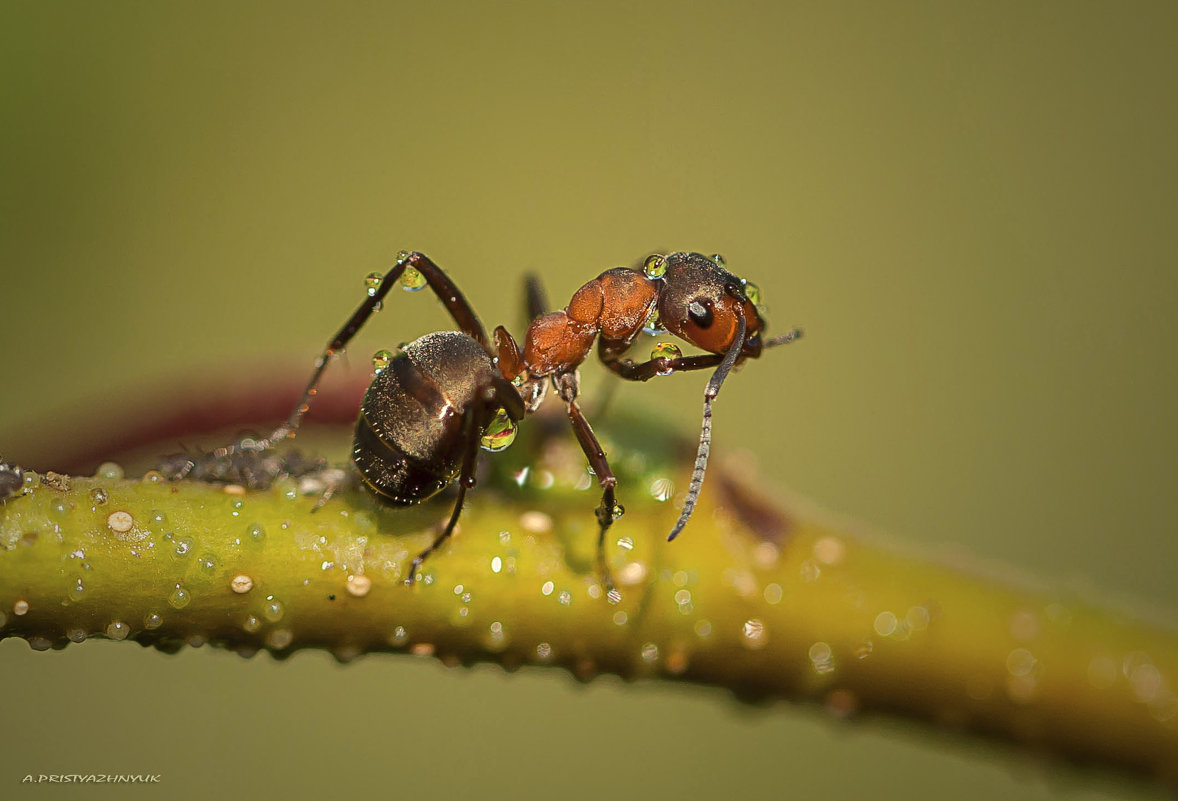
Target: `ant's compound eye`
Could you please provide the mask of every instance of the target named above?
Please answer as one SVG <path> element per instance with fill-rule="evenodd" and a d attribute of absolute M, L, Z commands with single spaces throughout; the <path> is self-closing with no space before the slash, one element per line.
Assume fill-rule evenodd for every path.
<path fill-rule="evenodd" d="M 704 329 L 710 328 L 714 320 L 714 316 L 710 307 L 703 302 L 694 299 L 688 306 L 688 314 L 690 318 L 699 328 Z"/>

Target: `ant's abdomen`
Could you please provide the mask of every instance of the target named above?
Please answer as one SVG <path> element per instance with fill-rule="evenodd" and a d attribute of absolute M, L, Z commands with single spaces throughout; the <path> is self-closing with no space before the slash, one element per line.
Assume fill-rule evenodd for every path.
<path fill-rule="evenodd" d="M 458 332 L 438 332 L 412 342 L 377 375 L 364 396 L 354 435 L 353 459 L 365 483 L 381 502 L 391 505 L 413 505 L 443 490 L 460 473 L 464 444 L 461 410 L 473 401 L 473 376 L 494 369 L 489 357 L 473 339 Z"/>

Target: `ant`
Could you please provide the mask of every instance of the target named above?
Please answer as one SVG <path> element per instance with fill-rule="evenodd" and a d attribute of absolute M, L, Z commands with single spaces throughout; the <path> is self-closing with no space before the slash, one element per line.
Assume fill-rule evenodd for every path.
<path fill-rule="evenodd" d="M 327 363 L 347 345 L 398 282 L 415 291 L 429 285 L 461 330 L 433 332 L 403 346 L 398 355 L 377 354 L 378 372 L 362 400 L 351 454 L 363 483 L 381 503 L 392 506 L 415 505 L 435 495 L 457 480 L 457 498 L 445 528 L 412 562 L 406 584 L 413 584 L 421 564 L 451 536 L 461 512 L 467 490 L 474 486 L 479 447 L 494 451 L 509 445 L 517 423 L 537 409 L 551 386 L 565 404 L 573 431 L 603 492 L 596 514 L 599 527 L 597 562 L 608 589 L 614 589 L 603 552 L 607 531 L 622 511 L 615 498 L 616 481 L 604 452 L 577 402 L 579 391 L 578 367 L 587 359 L 596 339 L 601 362 L 623 379 L 643 382 L 657 375 L 716 367 L 705 389 L 703 421 L 694 469 L 682 512 L 667 540 L 674 540 L 690 519 L 702 487 L 710 449 L 712 404 L 730 370 L 746 358 L 758 358 L 764 349 L 791 342 L 803 335 L 800 329 L 764 341 L 756 287 L 728 272 L 721 257 L 682 252 L 647 257 L 643 269 L 609 269 L 577 290 L 564 311 L 544 313 L 543 293 L 534 279 L 528 281 L 528 324 L 522 349 L 503 325 L 495 328 L 492 346 L 474 310 L 450 278 L 426 254 L 401 252 L 387 274 L 372 273 L 367 280 L 368 296 L 328 343 L 290 417 L 266 439 L 252 441 L 247 449 L 261 451 L 294 435 L 315 394 Z M 622 358 L 641 331 L 661 328 L 708 353 L 684 357 L 675 345 L 661 345 L 649 361 L 638 363 Z M 223 457 L 243 448 L 245 444 L 217 451 Z M 332 491 L 330 485 L 318 503 L 324 504 Z"/>

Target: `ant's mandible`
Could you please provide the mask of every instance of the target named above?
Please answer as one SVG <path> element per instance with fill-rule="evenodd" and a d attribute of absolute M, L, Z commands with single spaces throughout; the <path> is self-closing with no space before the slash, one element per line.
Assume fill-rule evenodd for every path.
<path fill-rule="evenodd" d="M 599 525 L 598 564 L 606 585 L 613 588 L 603 552 L 607 531 L 621 512 L 615 497 L 616 481 L 605 454 L 577 402 L 579 384 L 576 370 L 587 358 L 596 339 L 601 362 L 624 380 L 645 381 L 657 375 L 716 367 L 705 389 L 702 427 L 694 469 L 682 512 L 667 540 L 675 539 L 691 517 L 701 490 L 710 449 L 712 404 L 730 370 L 746 358 L 758 358 L 763 350 L 801 337 L 800 329 L 763 341 L 765 323 L 758 312 L 756 287 L 728 272 L 721 257 L 689 253 L 650 256 L 642 269 L 609 269 L 577 290 L 564 311 L 544 313 L 542 294 L 536 282 L 528 282 L 529 324 L 522 349 L 502 325 L 495 329 L 493 347 L 472 307 L 447 275 L 424 254 L 402 252 L 386 275 L 373 274 L 368 278 L 368 296 L 329 342 L 289 419 L 255 447 L 261 450 L 294 435 L 315 394 L 326 365 L 351 340 L 398 282 L 411 289 L 431 288 L 461 330 L 430 333 L 408 344 L 381 368 L 364 396 L 355 430 L 353 459 L 365 485 L 384 505 L 405 506 L 425 501 L 458 479 L 457 498 L 445 529 L 413 560 L 406 583 L 412 584 L 423 561 L 450 537 L 459 517 L 467 490 L 475 485 L 475 468 L 480 445 L 495 451 L 494 432 L 509 428 L 537 409 L 551 385 L 565 405 L 574 433 L 603 492 L 596 514 Z M 642 364 L 622 357 L 641 331 L 661 328 L 708 353 L 684 357 L 674 345 Z"/>

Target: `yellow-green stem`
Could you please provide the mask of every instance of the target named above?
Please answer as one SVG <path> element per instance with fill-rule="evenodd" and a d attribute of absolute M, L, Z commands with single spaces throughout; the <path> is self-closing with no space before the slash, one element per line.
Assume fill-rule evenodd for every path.
<path fill-rule="evenodd" d="M 317 513 L 289 479 L 266 491 L 158 481 L 74 477 L 66 490 L 31 482 L 27 493 L 0 504 L 0 637 L 24 636 L 35 649 L 55 648 L 96 635 L 173 649 L 196 642 L 281 656 L 300 648 L 327 648 L 342 660 L 373 651 L 402 651 L 449 660 L 562 666 L 586 680 L 601 672 L 724 686 L 745 698 L 815 699 L 837 714 L 888 711 L 1003 738 L 1035 749 L 1173 778 L 1178 762 L 1178 639 L 1173 631 L 1125 619 L 1082 599 L 975 573 L 885 546 L 794 502 L 771 504 L 750 495 L 732 472 L 716 467 L 692 524 L 674 544 L 663 539 L 677 513 L 652 474 L 627 476 L 629 511 L 612 530 L 607 554 L 622 594 L 614 604 L 593 571 L 595 492 L 574 488 L 581 464 L 558 449 L 525 473 L 473 493 L 455 539 L 427 562 L 417 586 L 404 586 L 406 561 L 429 541 L 449 510 L 446 499 L 407 511 L 381 510 L 360 492 L 339 495 Z M 655 489 L 636 499 L 641 481 Z"/>

